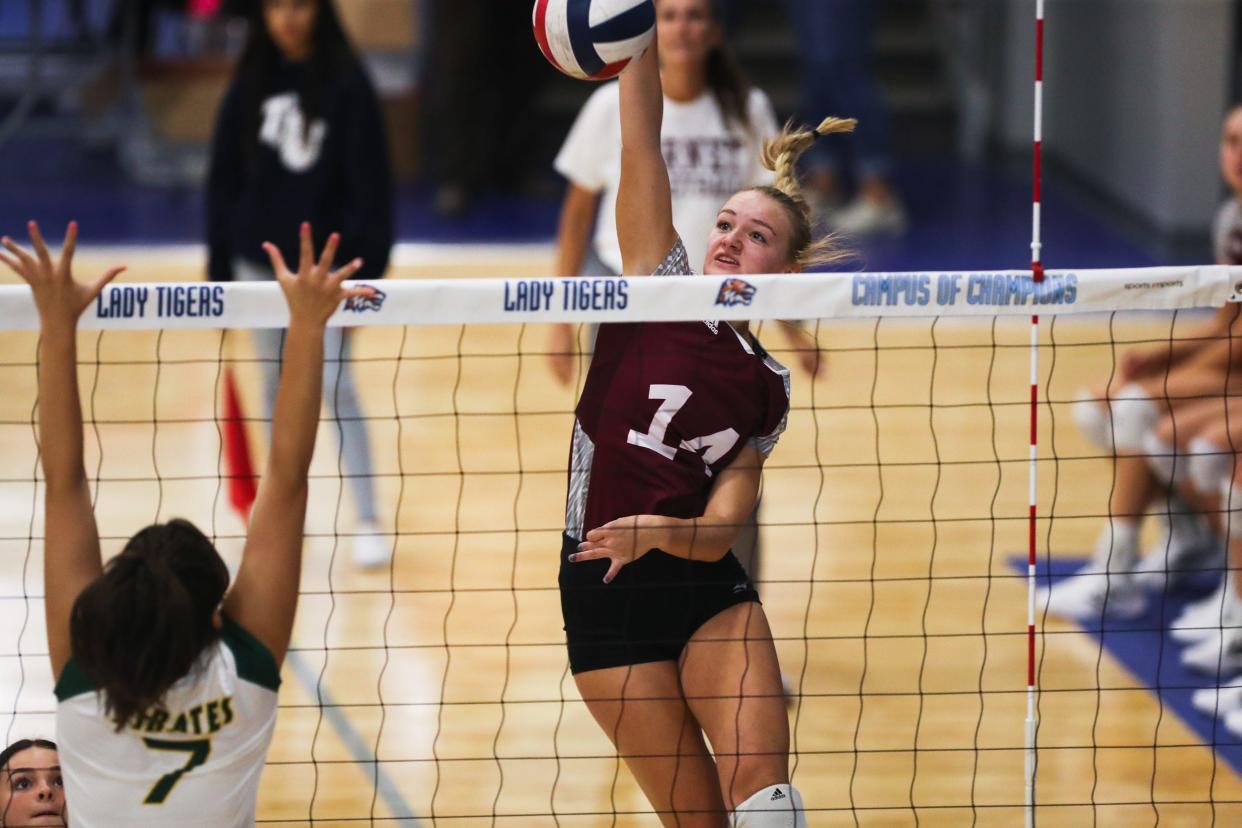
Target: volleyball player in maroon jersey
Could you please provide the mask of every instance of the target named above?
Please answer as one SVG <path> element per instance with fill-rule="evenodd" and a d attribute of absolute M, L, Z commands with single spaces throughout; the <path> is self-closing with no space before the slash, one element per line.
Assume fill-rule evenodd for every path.
<path fill-rule="evenodd" d="M 571 668 L 590 711 L 615 744 L 665 825 L 752 828 L 807 825 L 800 794 L 788 783 L 789 730 L 775 646 L 756 590 L 730 550 L 758 495 L 762 465 L 785 426 L 789 404 L 789 376 L 741 323 L 685 322 L 601 325 L 592 362 L 575 415 L 560 583 Z M 839 257 L 828 239 L 815 240 L 793 166 L 819 134 L 852 129 L 853 122 L 830 118 L 815 131 L 786 131 L 765 147 L 764 163 L 776 173 L 776 186 L 742 190 L 723 205 L 708 243 L 704 273 L 723 277 L 794 271 Z M 622 172 L 617 208 L 617 226 L 625 274 L 684 275 L 693 273 L 672 220 L 669 180 L 660 145 L 662 94 L 655 46 L 621 76 Z"/>

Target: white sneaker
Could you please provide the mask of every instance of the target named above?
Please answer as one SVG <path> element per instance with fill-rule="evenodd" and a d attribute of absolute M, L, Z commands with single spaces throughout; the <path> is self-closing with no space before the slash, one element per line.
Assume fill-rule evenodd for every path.
<path fill-rule="evenodd" d="M 1048 588 L 1039 588 L 1035 599 L 1051 614 L 1082 621 L 1099 621 L 1105 618 L 1131 620 L 1143 614 L 1147 607 L 1147 597 L 1131 573 L 1109 573 L 1093 570 L 1089 564 L 1083 571 L 1059 581 Z"/>
<path fill-rule="evenodd" d="M 1194 692 L 1192 696 L 1192 706 L 1205 716 L 1225 716 L 1236 709 L 1242 708 L 1242 686 L 1230 684 L 1215 688 L 1202 688 Z"/>
<path fill-rule="evenodd" d="M 849 235 L 860 235 L 879 234 L 900 235 L 905 232 L 907 225 L 907 217 L 901 202 L 894 198 L 879 200 L 872 198 L 856 198 L 832 217 L 832 222 L 836 231 Z"/>
<path fill-rule="evenodd" d="M 387 565 L 392 560 L 392 546 L 390 540 L 384 535 L 382 527 L 375 521 L 363 521 L 356 526 L 352 544 L 352 557 L 356 566 L 366 569 L 372 569 Z"/>
<path fill-rule="evenodd" d="M 1222 578 L 1221 584 L 1208 596 L 1188 605 L 1179 616 L 1170 623 L 1170 636 L 1176 641 L 1183 643 L 1192 643 L 1204 640 L 1223 627 L 1236 623 L 1238 601 L 1227 598 L 1226 590 L 1230 587 L 1228 579 Z"/>
<path fill-rule="evenodd" d="M 1185 650 L 1181 657 L 1182 664 L 1190 670 L 1210 675 L 1234 675 L 1242 671 L 1242 628 L 1226 628 L 1213 631 L 1209 636 Z"/>

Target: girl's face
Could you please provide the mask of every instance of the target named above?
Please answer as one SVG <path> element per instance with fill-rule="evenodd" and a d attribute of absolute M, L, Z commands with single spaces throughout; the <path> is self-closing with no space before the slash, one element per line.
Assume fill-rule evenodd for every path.
<path fill-rule="evenodd" d="M 715 227 L 709 237 L 706 261 L 703 270 L 704 274 L 719 275 L 771 274 L 786 272 L 798 269 L 790 262 L 788 254 L 791 234 L 788 217 L 784 208 L 766 194 L 752 190 L 745 190 L 732 196 L 718 214 Z"/>
<path fill-rule="evenodd" d="M 711 6 L 712 0 L 657 0 L 657 18 L 660 58 L 663 66 L 684 65 L 699 67 L 705 65 L 712 50 L 721 43 L 722 33 L 714 18 Z"/>
<path fill-rule="evenodd" d="M 0 772 L 0 826 L 66 826 L 66 817 L 64 791 L 57 751 L 45 748 L 31 747 L 12 756 L 7 767 Z"/>
<path fill-rule="evenodd" d="M 270 35 L 285 58 L 291 61 L 301 61 L 310 57 L 313 47 L 315 28 L 319 9 L 317 0 L 264 0 L 263 5 L 264 22 Z"/>
<path fill-rule="evenodd" d="M 1222 177 L 1236 196 L 1242 197 L 1242 105 L 1232 109 L 1223 122 L 1220 147 L 1220 161 Z"/>

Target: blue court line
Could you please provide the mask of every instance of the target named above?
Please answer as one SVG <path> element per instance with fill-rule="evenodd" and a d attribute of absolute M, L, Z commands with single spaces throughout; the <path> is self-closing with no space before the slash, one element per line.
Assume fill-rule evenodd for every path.
<path fill-rule="evenodd" d="M 345 713 L 337 704 L 327 689 L 319 686 L 319 674 L 298 651 L 290 651 L 287 655 L 286 662 L 304 689 L 319 700 L 323 714 L 353 757 L 356 762 L 365 765 L 375 764 L 376 770 L 376 790 L 393 816 L 379 820 L 386 824 L 391 822 L 404 828 L 420 828 L 421 824 L 414 815 L 414 810 L 403 797 L 397 787 Z"/>
<path fill-rule="evenodd" d="M 1076 622 L 1081 630 L 1096 640 L 1142 684 L 1158 696 L 1166 712 L 1171 712 L 1238 774 L 1242 776 L 1242 740 L 1225 729 L 1221 720 L 1201 714 L 1191 704 L 1195 689 L 1215 687 L 1220 683 L 1215 678 L 1187 670 L 1179 660 L 1185 645 L 1168 636 L 1169 624 L 1180 615 L 1185 606 L 1206 595 L 1219 583 L 1219 573 L 1205 573 L 1196 577 L 1184 588 L 1180 586 L 1163 594 L 1157 590 L 1149 592 L 1149 604 L 1145 614 L 1131 620 L 1108 619 L 1104 625 L 1093 622 Z M 1087 562 L 1087 558 L 1058 558 L 1050 562 L 1041 559 L 1037 567 L 1037 585 L 1046 587 L 1076 572 Z M 1026 556 L 1015 556 L 1008 561 L 1014 570 L 1025 574 L 1027 566 Z"/>

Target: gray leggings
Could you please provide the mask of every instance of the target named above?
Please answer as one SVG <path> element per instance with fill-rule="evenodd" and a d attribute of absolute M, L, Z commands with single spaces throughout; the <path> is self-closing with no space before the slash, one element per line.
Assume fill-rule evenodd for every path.
<path fill-rule="evenodd" d="M 324 344 L 323 395 L 327 419 L 335 423 L 340 443 L 342 465 L 353 496 L 357 520 L 372 521 L 378 518 L 373 483 L 373 473 L 367 428 L 358 400 L 349 359 L 350 338 L 345 330 L 340 328 L 326 328 Z M 265 416 L 269 437 L 279 378 L 285 331 L 281 329 L 255 329 L 250 332 L 253 346 L 261 370 Z M 238 281 L 270 281 L 274 278 L 269 270 L 241 260 L 234 263 Z"/>

